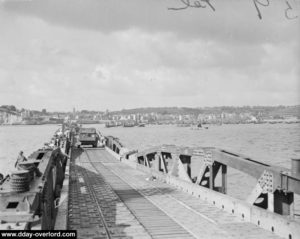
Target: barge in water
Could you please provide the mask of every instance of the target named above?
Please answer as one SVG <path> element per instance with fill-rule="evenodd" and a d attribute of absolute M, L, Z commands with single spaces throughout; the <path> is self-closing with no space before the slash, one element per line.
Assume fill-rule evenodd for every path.
<path fill-rule="evenodd" d="M 54 229 L 55 220 L 57 211 L 57 205 L 58 205 L 65 176 L 65 171 L 71 144 L 71 136 L 63 131 L 61 133 L 56 132 L 50 143 L 46 143 L 44 147 L 32 153 L 26 161 L 17 163 L 20 170 L 15 170 L 2 181 L 0 187 L 0 230 L 29 230 L 33 229 L 40 230 L 49 230 Z"/>

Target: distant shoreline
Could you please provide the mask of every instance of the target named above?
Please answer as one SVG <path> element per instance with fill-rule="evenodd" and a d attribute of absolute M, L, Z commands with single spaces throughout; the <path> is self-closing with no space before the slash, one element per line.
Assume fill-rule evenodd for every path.
<path fill-rule="evenodd" d="M 206 123 L 202 125 L 216 125 L 220 126 L 225 125 L 248 125 L 253 124 L 257 125 L 262 124 L 300 124 L 300 120 L 296 121 L 286 121 L 283 120 L 279 121 L 266 121 L 257 123 L 253 122 L 249 122 L 233 123 L 229 123 L 227 122 L 222 124 L 214 123 Z M 50 125 L 54 125 L 59 126 L 62 124 L 60 123 L 54 123 L 28 124 L 21 124 L 23 123 L 18 124 L 14 123 L 16 124 L 0 124 L 0 126 L 33 126 Z M 149 125 L 172 125 L 176 126 L 180 125 L 182 124 L 175 123 L 169 123 L 157 122 L 155 123 L 149 123 Z M 82 125 L 91 125 L 100 124 L 98 125 L 105 124 L 102 122 L 97 122 L 93 123 L 79 123 Z M 183 126 L 184 125 L 190 126 L 194 124 L 190 124 L 182 123 Z"/>

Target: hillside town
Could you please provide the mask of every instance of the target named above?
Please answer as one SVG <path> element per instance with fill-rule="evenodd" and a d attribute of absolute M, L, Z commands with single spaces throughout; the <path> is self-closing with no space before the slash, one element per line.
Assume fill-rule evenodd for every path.
<path fill-rule="evenodd" d="M 252 123 L 256 124 L 263 123 L 300 123 L 300 105 L 296 106 L 256 107 L 216 107 L 194 108 L 165 107 L 157 108 L 145 108 L 116 111 L 99 111 L 77 110 L 75 108 L 70 112 L 49 112 L 45 109 L 40 110 L 18 109 L 12 105 L 2 105 L 0 108 L 0 125 L 30 125 L 53 124 L 60 124 L 66 121 L 73 121 L 82 124 L 92 124 L 111 123 L 110 126 L 115 126 L 130 122 L 136 123 L 153 124 L 175 124 L 179 126 L 202 124 L 245 124 Z"/>

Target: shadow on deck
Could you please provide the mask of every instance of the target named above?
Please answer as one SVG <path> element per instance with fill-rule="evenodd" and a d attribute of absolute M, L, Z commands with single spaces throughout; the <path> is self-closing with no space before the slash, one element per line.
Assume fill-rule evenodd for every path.
<path fill-rule="evenodd" d="M 124 181 L 107 169 L 99 162 L 96 168 L 92 163 L 87 161 L 79 165 L 75 163 L 80 157 L 84 157 L 85 150 L 81 149 L 77 149 L 73 151 L 71 163 L 70 186 L 68 225 L 68 229 L 76 229 L 78 232 L 78 238 L 107 238 L 111 237 L 142 238 L 147 238 L 165 236 L 185 238 L 191 238 L 190 234 L 172 219 Z M 157 188 L 159 195 L 161 189 L 165 194 L 174 191 L 167 187 L 165 188 Z"/>

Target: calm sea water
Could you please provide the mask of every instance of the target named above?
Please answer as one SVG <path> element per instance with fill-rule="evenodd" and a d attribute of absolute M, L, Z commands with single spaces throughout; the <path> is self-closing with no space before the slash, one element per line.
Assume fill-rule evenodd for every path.
<path fill-rule="evenodd" d="M 14 164 L 18 155 L 19 151 L 22 150 L 25 156 L 29 155 L 34 151 L 40 148 L 42 148 L 45 142 L 49 142 L 54 133 L 59 127 L 58 125 L 40 125 L 42 126 L 35 125 L 21 126 L 0 126 L 0 173 L 5 175 L 9 173 L 14 168 Z"/>
<path fill-rule="evenodd" d="M 270 164 L 290 168 L 290 158 L 300 158 L 300 124 L 260 124 L 258 125 L 233 125 L 211 126 L 206 130 L 192 130 L 188 127 L 182 127 L 159 125 L 142 127 L 126 128 L 121 127 L 115 128 L 105 128 L 104 125 L 89 125 L 85 127 L 94 127 L 101 131 L 104 135 L 112 135 L 119 138 L 124 145 L 130 149 L 137 149 L 141 150 L 151 146 L 166 144 L 171 144 L 187 146 L 211 146 L 221 148 L 235 152 L 244 154 L 256 160 L 260 160 Z M 41 126 L 0 126 L 0 172 L 6 174 L 13 169 L 15 161 L 19 151 L 23 150 L 26 155 L 43 146 L 44 142 L 48 142 L 59 125 L 43 125 Z M 229 170 L 228 187 L 228 193 L 242 199 L 251 193 L 251 189 L 257 181 L 244 174 L 233 170 Z"/>

